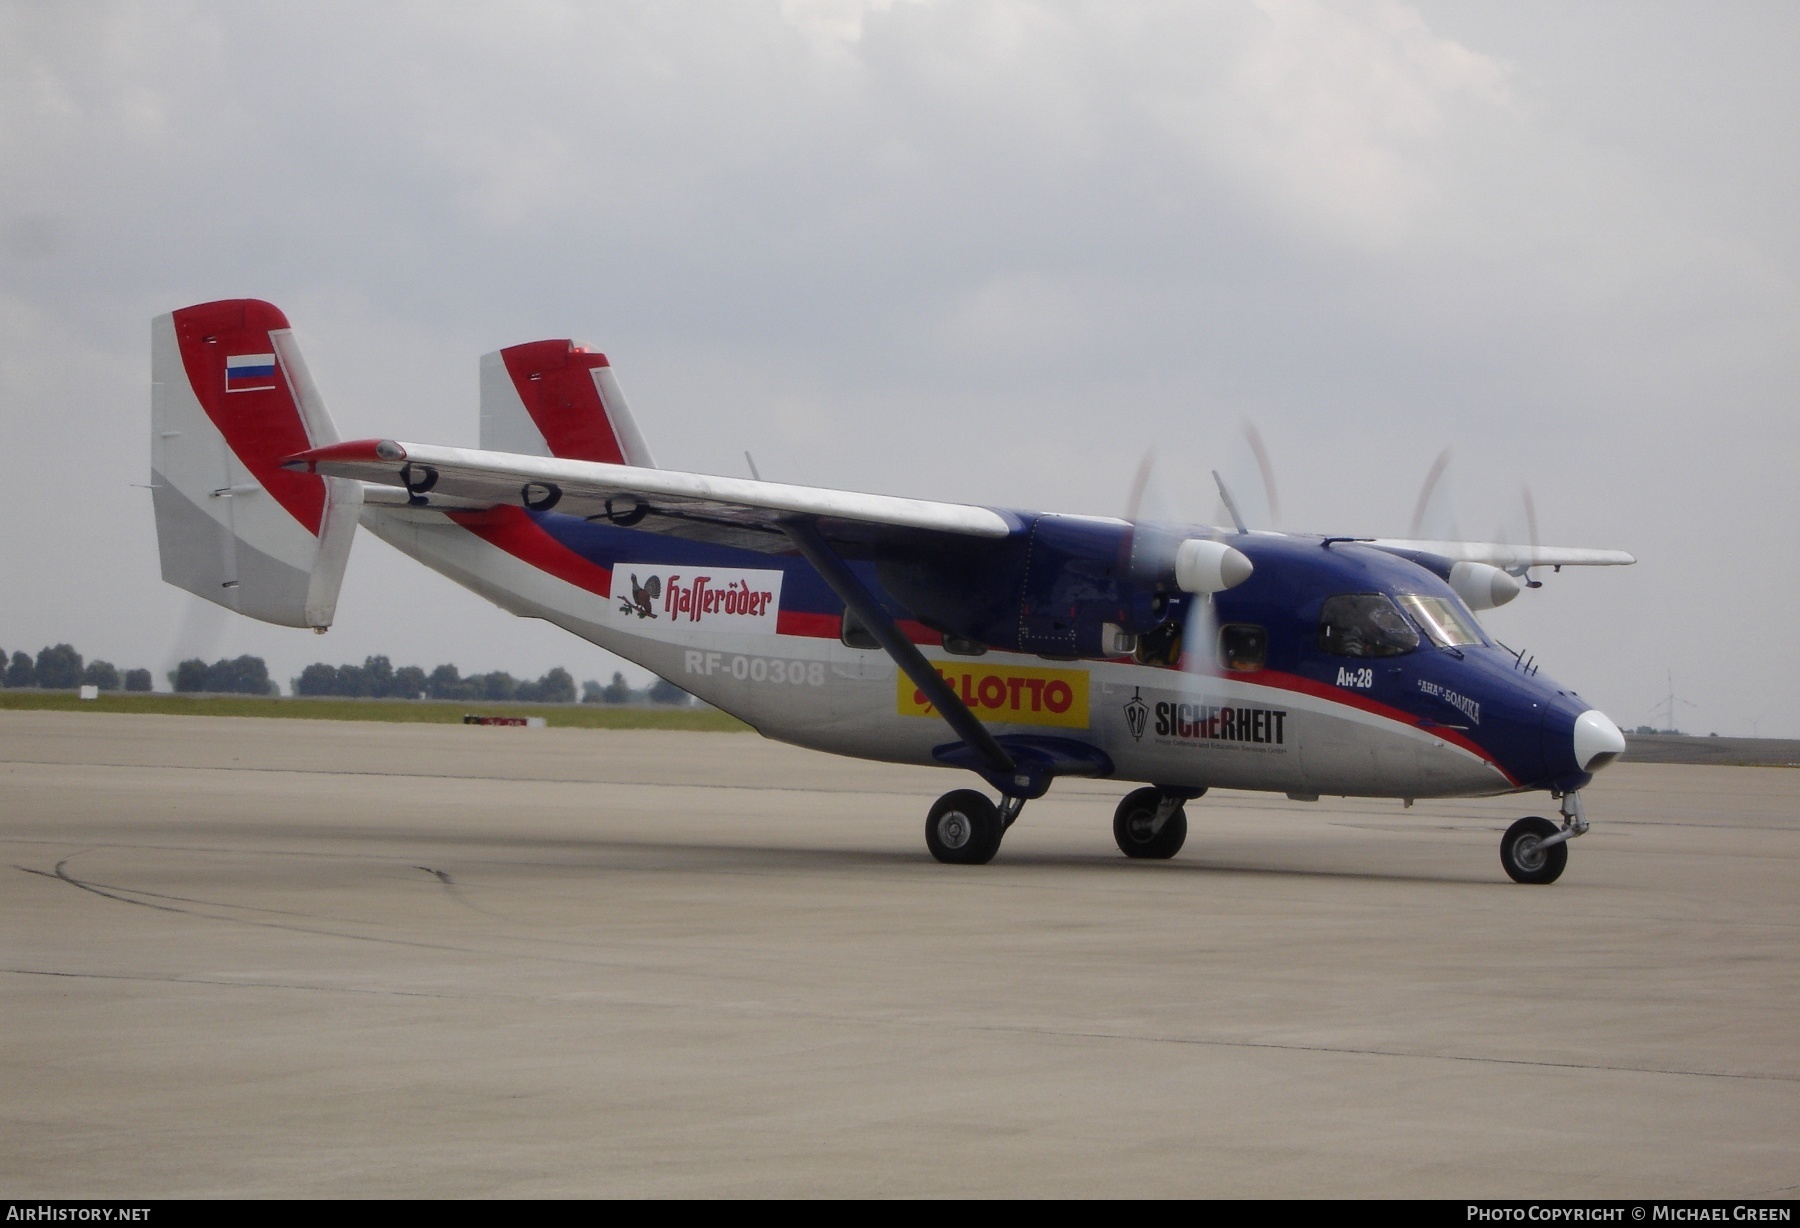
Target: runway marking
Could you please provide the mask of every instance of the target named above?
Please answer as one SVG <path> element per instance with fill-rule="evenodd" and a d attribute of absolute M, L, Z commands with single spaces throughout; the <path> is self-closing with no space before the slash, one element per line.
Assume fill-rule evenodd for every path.
<path fill-rule="evenodd" d="M 126 763 L 85 761 L 0 759 L 0 766 L 35 766 L 69 768 L 100 768 L 135 771 L 236 772 L 292 775 L 465 781 L 502 784 L 609 785 L 662 789 L 694 789 L 792 793 L 860 797 L 930 797 L 937 792 L 936 783 L 916 790 L 872 787 L 830 788 L 784 785 L 767 786 L 724 782 L 671 782 L 664 780 L 483 775 L 436 772 L 406 772 L 353 769 Z M 1792 832 L 1800 829 L 1778 821 L 1766 824 L 1618 818 L 1604 819 L 1605 827 L 1664 827 L 1722 831 Z M 1235 807 L 1319 816 L 1320 804 L 1293 805 L 1279 795 L 1217 789 L 1218 799 Z M 1105 783 L 1070 779 L 1059 786 L 1062 796 L 1042 799 L 1053 804 L 1058 800 L 1115 796 Z M 1469 819 L 1482 827 L 1444 828 L 1440 830 L 1501 831 L 1515 816 Z M 1334 804 L 1381 806 L 1384 813 L 1393 799 L 1333 796 Z M 1449 797 L 1420 799 L 1421 805 L 1483 802 L 1494 798 Z M 1428 823 L 1415 828 L 1400 821 L 1393 828 L 1398 832 L 1433 830 Z M 1462 818 L 1423 811 L 1419 818 Z M 1331 825 L 1356 826 L 1339 820 L 1326 819 Z"/>
<path fill-rule="evenodd" d="M 463 995 L 349 986 L 310 985 L 280 982 L 233 981 L 169 975 L 79 972 L 21 968 L 0 968 L 0 973 L 16 975 L 82 979 L 141 981 L 186 985 L 255 989 L 271 989 L 368 994 L 374 995 L 442 999 L 459 998 Z"/>
<path fill-rule="evenodd" d="M 1041 1028 L 1024 1025 L 994 1025 L 964 1024 L 968 1030 L 1159 1044 L 1269 1050 L 1431 1060 L 1544 1068 L 1662 1075 L 1752 1081 L 1800 1082 L 1800 1075 L 1765 1072 L 1730 1072 L 1480 1056 L 1476 1055 L 1410 1052 L 1396 1050 L 1275 1042 L 1239 1041 Z"/>

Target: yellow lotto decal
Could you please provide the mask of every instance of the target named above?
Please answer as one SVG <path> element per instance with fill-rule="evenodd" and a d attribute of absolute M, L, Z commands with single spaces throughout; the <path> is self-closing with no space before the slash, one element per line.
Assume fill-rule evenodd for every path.
<path fill-rule="evenodd" d="M 976 715 L 1001 723 L 1014 723 L 1086 729 L 1089 725 L 1089 674 L 1085 671 L 935 662 L 938 671 Z M 897 675 L 899 714 L 935 718 L 936 710 L 903 672 Z"/>

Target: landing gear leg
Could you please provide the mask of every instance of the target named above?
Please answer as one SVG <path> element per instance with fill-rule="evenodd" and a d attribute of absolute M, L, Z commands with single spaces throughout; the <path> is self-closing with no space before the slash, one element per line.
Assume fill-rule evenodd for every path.
<path fill-rule="evenodd" d="M 1521 819 L 1510 826 L 1501 842 L 1501 857 L 1506 873 L 1518 883 L 1548 884 L 1557 880 L 1566 866 L 1569 841 L 1585 833 L 1589 829 L 1578 791 L 1561 795 L 1561 814 L 1564 821 L 1560 828 L 1547 819 L 1534 816 Z"/>
<path fill-rule="evenodd" d="M 928 813 L 925 833 L 928 849 L 937 861 L 949 864 L 978 865 L 990 862 L 997 852 L 1006 829 L 1017 817 L 1024 804 L 1022 800 L 1006 798 L 1003 809 L 975 790 L 956 790 L 941 796 Z"/>
<path fill-rule="evenodd" d="M 1169 859 L 1179 851 L 1186 839 L 1185 797 L 1152 787 L 1134 790 L 1122 800 L 1115 813 L 1113 828 L 1116 843 L 1125 856 L 1136 859 Z"/>

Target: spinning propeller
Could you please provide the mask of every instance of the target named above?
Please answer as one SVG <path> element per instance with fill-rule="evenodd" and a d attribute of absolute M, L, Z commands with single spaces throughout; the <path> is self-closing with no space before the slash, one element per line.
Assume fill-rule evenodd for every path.
<path fill-rule="evenodd" d="M 1203 486 L 1175 484 L 1159 476 L 1155 449 L 1147 450 L 1132 480 L 1124 516 L 1131 525 L 1129 573 L 1134 589 L 1153 589 L 1152 612 L 1167 615 L 1153 630 L 1140 635 L 1140 659 L 1180 665 L 1184 675 L 1196 679 L 1219 674 L 1219 629 L 1212 595 L 1246 581 L 1254 569 L 1248 556 L 1224 540 L 1234 535 L 1279 531 L 1280 506 L 1274 467 L 1262 436 L 1251 423 L 1243 425 L 1242 446 L 1228 467 L 1210 472 L 1217 497 L 1210 526 L 1196 516 Z M 1488 610 L 1509 602 L 1524 587 L 1541 587 L 1529 571 L 1541 545 L 1535 501 L 1528 485 L 1520 484 L 1517 502 L 1495 530 L 1494 543 L 1519 546 L 1518 562 L 1503 567 L 1454 557 L 1452 548 L 1465 540 L 1457 521 L 1451 466 L 1452 451 L 1446 447 L 1428 469 L 1410 520 L 1410 541 L 1383 545 L 1439 573 L 1474 611 Z"/>
<path fill-rule="evenodd" d="M 1199 524 L 1178 506 L 1181 501 L 1155 479 L 1155 452 L 1150 449 L 1140 463 L 1127 500 L 1126 518 L 1132 526 L 1129 572 L 1134 588 L 1154 587 L 1153 609 L 1168 616 L 1155 628 L 1140 636 L 1139 657 L 1148 662 L 1179 663 L 1185 676 L 1195 678 L 1218 674 L 1218 626 L 1212 595 L 1245 582 L 1255 570 L 1248 556 L 1221 539 L 1231 531 Z M 1239 533 L 1247 531 L 1233 496 L 1215 470 L 1214 481 Z M 1266 453 L 1255 440 L 1265 467 Z M 1263 488 L 1273 492 L 1272 479 Z"/>

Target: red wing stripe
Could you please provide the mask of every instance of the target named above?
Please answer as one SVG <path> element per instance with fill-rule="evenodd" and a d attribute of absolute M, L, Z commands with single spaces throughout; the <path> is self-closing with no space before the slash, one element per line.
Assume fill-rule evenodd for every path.
<path fill-rule="evenodd" d="M 790 610 L 781 610 L 778 615 L 777 634 L 814 638 L 837 639 L 841 636 L 841 615 Z M 942 636 L 937 632 L 913 620 L 899 619 L 896 624 L 912 643 L 928 646 L 941 645 Z"/>

